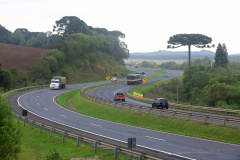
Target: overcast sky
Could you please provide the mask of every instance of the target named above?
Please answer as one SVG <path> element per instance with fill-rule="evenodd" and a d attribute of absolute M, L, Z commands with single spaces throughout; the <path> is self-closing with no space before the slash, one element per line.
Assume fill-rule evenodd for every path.
<path fill-rule="evenodd" d="M 52 31 L 54 25 L 56 20 L 60 20 L 64 16 L 76 16 L 82 20 L 90 26 L 95 27 L 105 28 L 110 31 L 114 30 L 118 30 L 124 33 L 127 37 L 122 40 L 127 43 L 130 53 L 135 52 L 150 52 L 160 50 L 167 50 L 167 43 L 169 37 L 176 34 L 185 33 L 189 34 L 194 33 L 203 34 L 212 38 L 212 44 L 225 43 L 229 54 L 240 53 L 240 19 L 239 21 L 240 11 L 239 7 L 240 1 L 238 0 L 151 0 L 0 0 L 0 24 L 12 32 L 19 28 L 26 28 L 32 32 L 43 32 Z M 187 51 L 187 47 L 181 47 L 176 49 L 168 49 L 171 51 Z M 198 51 L 200 50 L 192 46 L 192 50 Z M 209 49 L 215 52 L 217 48 Z"/>

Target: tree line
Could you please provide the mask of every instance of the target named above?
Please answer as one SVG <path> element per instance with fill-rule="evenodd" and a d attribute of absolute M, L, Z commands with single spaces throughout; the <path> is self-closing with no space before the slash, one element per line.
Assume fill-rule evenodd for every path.
<path fill-rule="evenodd" d="M 89 73 L 103 75 L 97 77 L 102 78 L 107 74 L 114 72 L 116 72 L 120 75 L 126 72 L 126 68 L 124 68 L 124 58 L 128 58 L 129 52 L 126 43 L 120 39 L 125 37 L 125 34 L 119 31 L 109 31 L 104 28 L 93 28 L 77 17 L 73 16 L 66 16 L 58 20 L 57 20 L 52 32 L 43 33 L 39 32 L 30 32 L 26 29 L 17 29 L 12 33 L 0 25 L 0 42 L 39 48 L 48 48 L 41 59 L 34 60 L 34 64 L 28 67 L 25 72 L 19 73 L 14 66 L 8 71 L 1 69 L 6 80 L 8 77 L 8 83 L 4 82 L 0 82 L 0 87 L 4 87 L 4 90 L 12 89 L 29 85 L 42 84 L 49 83 L 49 79 L 54 75 L 59 75 L 69 77 L 74 77 L 68 74 L 76 74 L 77 70 L 88 71 L 89 69 Z M 96 65 L 99 63 L 103 63 L 103 61 L 110 64 L 107 64 Z M 85 74 L 87 78 L 91 78 L 90 75 Z M 69 70 L 73 71 L 76 73 L 69 72 Z M 98 69 L 100 72 L 95 73 Z M 9 76 L 6 76 L 7 72 Z"/>
<path fill-rule="evenodd" d="M 179 102 L 181 103 L 190 104 L 198 106 L 208 106 L 221 108 L 234 109 L 240 109 L 240 102 L 239 98 L 240 92 L 240 85 L 239 87 L 240 79 L 240 62 L 229 62 L 227 49 L 225 44 L 218 44 L 215 55 L 215 62 L 210 67 L 208 58 L 200 59 L 193 61 L 192 66 L 188 66 L 188 63 L 185 64 L 183 78 L 179 80 L 171 80 L 169 83 L 152 88 L 143 93 L 147 97 L 152 98 L 156 98 L 156 96 L 164 97 L 168 98 L 172 102 L 177 102 L 177 82 L 179 87 Z M 184 67 L 180 65 L 174 65 L 170 66 L 171 62 L 170 63 L 166 63 L 170 68 L 173 67 L 177 69 L 179 67 Z"/>

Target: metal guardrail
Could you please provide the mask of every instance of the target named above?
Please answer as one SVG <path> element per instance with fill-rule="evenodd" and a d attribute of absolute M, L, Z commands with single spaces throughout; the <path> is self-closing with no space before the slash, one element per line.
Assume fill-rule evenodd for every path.
<path fill-rule="evenodd" d="M 174 103 L 169 102 L 169 105 L 174 106 L 186 108 L 197 109 L 205 110 L 210 111 L 215 111 L 227 113 L 231 113 L 240 114 L 240 110 L 223 109 L 222 108 L 206 107 L 201 106 L 187 105 L 180 104 Z M 134 89 L 137 87 L 135 87 L 131 89 L 126 92 L 126 93 L 128 97 L 131 97 L 140 101 L 143 100 L 149 101 L 152 102 L 154 101 L 154 99 L 144 98 L 137 97 L 130 94 L 129 95 L 129 91 Z"/>
<path fill-rule="evenodd" d="M 124 153 L 130 155 L 134 157 L 138 157 L 139 160 L 148 159 L 156 160 L 160 160 L 160 158 L 155 156 L 147 155 L 147 154 L 122 147 L 114 145 L 101 141 L 84 136 L 76 134 L 75 134 L 71 132 L 47 125 L 30 119 L 23 116 L 17 115 L 19 114 L 15 114 L 13 115 L 17 118 L 17 122 L 18 124 L 20 119 L 21 121 L 22 119 L 24 127 L 26 122 L 27 123 L 31 124 L 31 128 L 33 128 L 33 126 L 39 127 L 40 129 L 40 133 L 42 133 L 42 129 L 49 130 L 50 134 L 50 137 L 52 137 L 52 133 L 62 134 L 62 142 L 66 141 L 65 140 L 65 137 L 70 137 L 68 138 L 76 139 L 76 143 L 79 148 L 79 142 L 87 142 L 93 144 L 95 153 L 97 152 L 97 148 L 98 144 L 100 146 L 107 147 L 113 150 L 114 152 L 114 158 L 112 159 L 117 159 L 118 151 L 122 153 Z"/>
<path fill-rule="evenodd" d="M 25 87 L 13 90 L 12 90 L 1 95 L 3 97 L 8 95 L 12 93 L 20 91 L 25 90 L 36 88 L 40 88 L 49 86 L 49 84 L 45 85 L 43 85 L 33 86 Z"/>
<path fill-rule="evenodd" d="M 131 109 L 138 110 L 138 112 L 145 112 L 152 113 L 154 114 L 159 113 L 160 116 L 163 116 L 163 112 L 165 112 L 172 115 L 172 118 L 175 118 L 175 115 L 179 114 L 180 115 L 184 115 L 188 117 L 186 117 L 189 121 L 191 118 L 192 117 L 200 117 L 204 119 L 202 120 L 206 123 L 208 119 L 220 120 L 223 121 L 223 125 L 225 126 L 228 121 L 231 122 L 236 122 L 240 123 L 240 119 L 238 119 L 223 117 L 213 116 L 201 114 L 190 113 L 182 111 L 178 111 L 162 110 L 146 107 L 133 105 L 117 102 L 104 99 L 88 95 L 83 91 L 94 86 L 100 86 L 104 84 L 96 84 L 94 85 L 88 86 L 84 88 L 82 88 L 80 92 L 81 96 L 82 96 L 91 100 L 100 103 L 101 101 L 104 105 L 107 104 L 108 104 L 108 106 L 112 105 L 120 107 L 125 107 L 126 105 L 128 109 L 131 110 Z M 185 105 L 185 107 L 190 107 L 192 106 Z M 131 96 L 135 98 L 137 97 L 130 95 Z M 174 103 L 170 104 L 171 105 Z M 235 112 L 236 113 L 239 111 Z M 195 107 L 197 107 L 196 105 Z M 209 106 L 208 108 L 210 108 Z M 183 118 L 185 118 L 184 116 Z"/>

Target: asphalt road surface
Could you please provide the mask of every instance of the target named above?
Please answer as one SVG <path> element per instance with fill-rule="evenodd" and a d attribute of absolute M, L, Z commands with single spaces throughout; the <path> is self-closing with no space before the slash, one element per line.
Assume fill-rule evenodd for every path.
<path fill-rule="evenodd" d="M 55 98 L 62 93 L 72 90 L 85 87 L 93 83 L 84 83 L 86 84 L 67 85 L 66 89 L 60 90 L 51 90 L 47 88 L 22 93 L 8 98 L 11 105 L 16 105 L 16 98 L 18 105 L 22 106 L 19 108 L 13 107 L 16 111 L 20 112 L 20 108 L 27 109 L 30 114 L 30 117 L 60 126 L 63 126 L 68 129 L 78 131 L 81 133 L 102 139 L 108 140 L 114 143 L 126 144 L 128 138 L 135 137 L 137 141 L 137 146 L 139 150 L 145 150 L 151 152 L 156 156 L 162 157 L 166 159 L 196 159 L 203 160 L 207 159 L 230 160 L 240 160 L 240 145 L 231 144 L 187 136 L 180 135 L 158 131 L 121 124 L 87 116 L 66 109 L 55 102 Z M 122 89 L 127 89 L 134 86 L 128 86 L 125 84 L 120 84 L 120 88 L 116 85 L 111 86 L 109 91 L 109 86 L 105 89 L 101 86 L 101 91 L 96 92 L 97 96 L 102 96 L 111 97 L 113 101 L 113 93 Z M 181 72 L 177 71 L 168 71 L 168 78 L 176 76 Z M 150 82 L 159 79 L 159 80 L 163 77 L 157 77 L 147 80 Z M 103 82 L 94 82 L 98 84 Z M 126 99 L 126 101 L 131 101 L 130 99 Z M 146 75 L 153 73 L 149 72 Z"/>

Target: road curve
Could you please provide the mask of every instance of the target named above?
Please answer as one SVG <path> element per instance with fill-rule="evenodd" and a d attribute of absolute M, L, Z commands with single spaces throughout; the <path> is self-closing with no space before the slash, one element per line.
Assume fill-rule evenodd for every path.
<path fill-rule="evenodd" d="M 87 83 L 83 84 L 69 85 L 63 90 L 57 90 L 41 89 L 28 92 L 23 92 L 22 95 L 18 94 L 17 95 L 8 97 L 8 99 L 13 108 L 16 112 L 20 112 L 21 108 L 17 108 L 16 99 L 17 98 L 18 103 L 22 108 L 26 109 L 31 113 L 28 116 L 44 122 L 53 124 L 75 132 L 101 139 L 122 145 L 127 144 L 127 138 L 136 137 L 137 141 L 138 150 L 143 150 L 144 148 L 156 156 L 165 157 L 165 159 L 229 159 L 236 160 L 240 158 L 240 145 L 225 143 L 203 139 L 157 131 L 121 124 L 100 119 L 94 118 L 71 111 L 62 107 L 55 102 L 55 97 L 65 92 L 90 85 L 92 83 Z M 168 74 L 169 78 L 176 75 L 176 73 L 170 71 Z"/>

